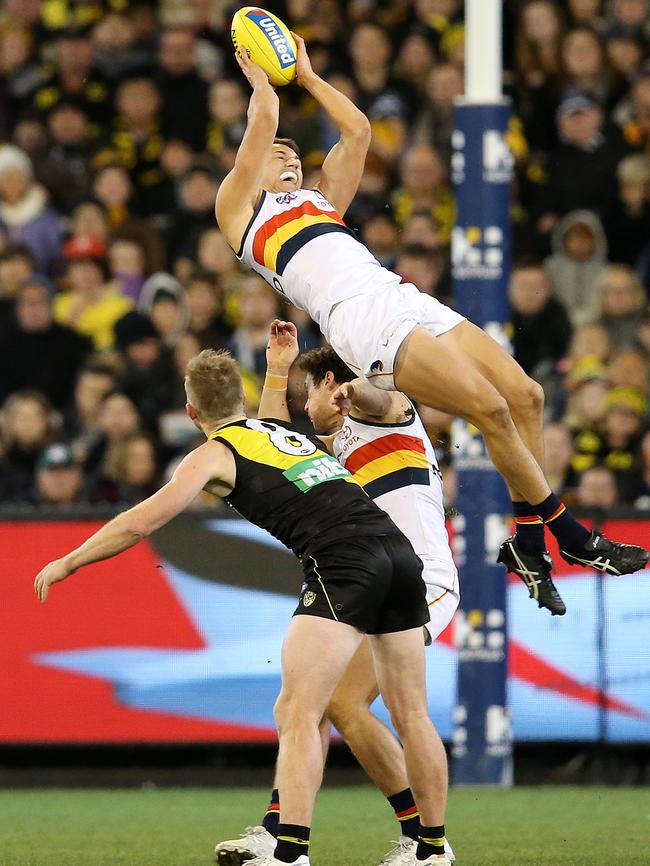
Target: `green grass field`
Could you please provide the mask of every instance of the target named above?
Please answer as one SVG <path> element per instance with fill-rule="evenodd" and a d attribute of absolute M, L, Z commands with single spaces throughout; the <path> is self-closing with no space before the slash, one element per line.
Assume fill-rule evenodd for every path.
<path fill-rule="evenodd" d="M 215 842 L 238 834 L 246 824 L 258 823 L 268 796 L 267 790 L 220 789 L 86 790 L 0 790 L 0 866 L 209 866 Z M 460 866 L 643 866 L 650 862 L 650 793 L 639 788 L 517 788 L 511 791 L 464 789 L 451 792 L 447 826 Z M 325 789 L 319 798 L 313 831 L 312 862 L 315 866 L 371 866 L 378 863 L 396 832 L 386 802 L 370 787 Z"/>

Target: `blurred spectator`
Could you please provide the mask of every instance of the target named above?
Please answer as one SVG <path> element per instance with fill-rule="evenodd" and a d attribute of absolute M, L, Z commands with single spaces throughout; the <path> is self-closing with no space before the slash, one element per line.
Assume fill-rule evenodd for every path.
<path fill-rule="evenodd" d="M 612 361 L 609 370 L 609 380 L 613 388 L 630 388 L 647 395 L 649 383 L 649 367 L 647 357 L 639 352 L 629 349 L 619 352 Z"/>
<path fill-rule="evenodd" d="M 592 322 L 598 317 L 600 311 L 598 290 L 595 282 L 607 262 L 607 244 L 602 226 L 596 215 L 588 211 L 575 211 L 560 220 L 552 232 L 552 255 L 545 260 L 544 266 L 551 283 L 555 297 L 562 302 L 574 326 Z"/>
<path fill-rule="evenodd" d="M 87 200 L 77 205 L 72 212 L 71 229 L 70 239 L 77 239 L 81 242 L 98 241 L 103 244 L 107 243 L 110 229 L 106 211 L 98 202 Z"/>
<path fill-rule="evenodd" d="M 629 482 L 636 470 L 636 457 L 641 438 L 645 431 L 645 418 L 647 411 L 647 401 L 644 395 L 631 389 L 612 389 L 605 398 L 605 415 L 598 444 L 594 444 L 590 453 L 590 461 L 585 454 L 581 464 L 584 468 L 597 464 L 603 464 L 611 470 L 622 485 Z"/>
<path fill-rule="evenodd" d="M 133 211 L 138 211 L 137 203 L 134 199 L 134 191 L 132 181 L 125 167 L 115 164 L 108 164 L 98 170 L 93 182 L 92 191 L 98 201 L 106 210 L 110 225 L 114 227 L 119 227 L 132 215 Z M 106 157 L 111 157 L 109 152 Z"/>
<path fill-rule="evenodd" d="M 84 490 L 84 478 L 82 466 L 76 459 L 70 446 L 63 443 L 56 443 L 47 447 L 40 455 L 36 464 L 35 489 L 32 494 L 34 504 L 46 508 L 63 508 L 88 502 Z"/>
<path fill-rule="evenodd" d="M 604 223 L 611 261 L 634 266 L 650 236 L 650 156 L 643 154 L 634 154 L 622 159 L 617 168 L 618 192 L 605 211 Z"/>
<path fill-rule="evenodd" d="M 106 503 L 132 506 L 153 494 L 159 486 L 156 447 L 151 437 L 143 433 L 133 432 L 113 441 L 107 447 L 98 478 L 93 486 L 91 494 L 93 501 Z"/>
<path fill-rule="evenodd" d="M 566 355 L 571 337 L 571 325 L 563 305 L 551 296 L 551 286 L 542 266 L 532 264 L 517 267 L 512 271 L 509 287 L 509 297 L 512 311 L 511 320 L 513 331 L 513 348 L 515 358 L 528 374 L 539 380 L 547 379 L 554 371 L 558 362 Z"/>
<path fill-rule="evenodd" d="M 196 253 L 196 259 L 199 266 L 202 270 L 211 272 L 218 276 L 221 284 L 227 294 L 237 289 L 241 283 L 243 275 L 236 257 L 221 231 L 216 226 L 202 231 L 198 239 Z"/>
<path fill-rule="evenodd" d="M 66 436 L 71 443 L 76 457 L 85 464 L 90 449 L 99 437 L 98 417 L 102 400 L 108 393 L 115 390 L 117 383 L 116 371 L 108 364 L 94 359 L 80 370 L 75 383 L 73 397 L 64 416 L 64 428 Z"/>
<path fill-rule="evenodd" d="M 401 185 L 396 189 L 391 198 L 393 213 L 398 224 L 402 226 L 415 211 L 425 211 L 431 214 L 440 227 L 441 236 L 445 244 L 449 242 L 454 215 L 453 197 L 447 183 L 445 168 L 439 155 L 430 145 L 417 145 L 407 149 L 400 161 L 400 173 Z"/>
<path fill-rule="evenodd" d="M 606 43 L 607 59 L 614 73 L 618 76 L 619 82 L 617 89 L 616 96 L 623 96 L 626 90 L 639 72 L 644 60 L 644 43 L 637 32 L 628 30 L 619 24 L 613 24 L 606 33 Z"/>
<path fill-rule="evenodd" d="M 0 382 L 0 400 L 4 400 L 11 392 L 26 388 L 39 389 L 58 410 L 64 408 L 71 396 L 77 373 L 91 349 L 91 340 L 79 335 L 69 328 L 54 322 L 51 297 L 47 288 L 37 281 L 29 280 L 18 290 L 15 303 L 15 318 L 11 325 L 6 329 L 0 342 L 0 368 L 3 372 Z"/>
<path fill-rule="evenodd" d="M 544 468 L 546 477 L 550 487 L 557 495 L 565 498 L 568 491 L 572 491 L 577 486 L 577 476 L 571 465 L 573 453 L 573 442 L 571 434 L 567 427 L 558 423 L 546 424 L 544 431 Z"/>
<path fill-rule="evenodd" d="M 415 211 L 411 215 L 404 224 L 401 231 L 401 241 L 403 245 L 420 245 L 430 249 L 439 249 L 443 247 L 443 242 L 441 236 L 440 227 L 437 221 L 429 212 L 423 211 Z"/>
<path fill-rule="evenodd" d="M 580 508 L 607 511 L 615 507 L 618 503 L 619 496 L 615 474 L 605 466 L 594 466 L 583 473 L 580 477 L 576 498 L 576 503 Z"/>
<path fill-rule="evenodd" d="M 200 348 L 213 348 L 218 349 L 227 347 L 232 334 L 232 329 L 224 319 L 224 297 L 218 278 L 209 271 L 196 271 L 189 279 L 186 286 L 186 294 L 189 320 L 188 325 L 188 332 L 197 339 Z"/>
<path fill-rule="evenodd" d="M 569 13 L 571 22 L 574 26 L 586 24 L 599 31 L 604 28 L 605 22 L 602 15 L 604 0 L 568 0 Z"/>
<path fill-rule="evenodd" d="M 589 26 L 581 25 L 570 30 L 565 36 L 562 43 L 561 54 L 565 85 L 572 87 L 579 88 L 588 93 L 602 104 L 607 104 L 612 87 L 612 78 L 606 66 L 604 48 L 602 41 L 596 30 Z"/>
<path fill-rule="evenodd" d="M 234 154 L 242 139 L 246 126 L 246 119 L 248 104 L 248 99 L 240 80 L 216 80 L 210 87 L 208 106 L 208 120 L 205 134 L 204 149 L 215 157 L 220 158 L 223 171 L 229 171 L 234 161 L 234 156 L 225 157 L 224 152 Z"/>
<path fill-rule="evenodd" d="M 546 233 L 553 227 L 555 220 L 577 209 L 601 210 L 610 203 L 616 192 L 615 180 L 617 164 L 625 154 L 626 147 L 618 132 L 612 129 L 604 129 L 604 111 L 591 94 L 583 91 L 569 91 L 557 109 L 557 120 L 559 143 L 549 154 L 545 172 L 539 176 L 541 181 L 536 204 L 537 212 L 541 215 L 538 225 L 539 232 Z"/>
<path fill-rule="evenodd" d="M 464 92 L 464 83 L 462 73 L 450 63 L 439 63 L 428 73 L 426 91 L 427 101 L 416 117 L 411 135 L 411 141 L 415 144 L 432 144 L 440 155 L 445 165 L 449 168 L 451 164 L 452 148 L 451 140 L 454 127 L 454 116 L 455 102 Z"/>
<path fill-rule="evenodd" d="M 162 100 L 160 92 L 151 76 L 144 74 L 134 74 L 129 78 L 123 79 L 118 86 L 115 98 L 116 115 L 104 146 L 96 155 L 94 161 L 98 168 L 114 161 L 128 170 L 139 195 L 139 204 L 145 216 L 159 216 L 170 213 L 174 210 L 173 187 L 160 165 L 164 144 L 161 115 Z"/>
<path fill-rule="evenodd" d="M 390 214 L 381 211 L 366 221 L 362 228 L 361 235 L 363 241 L 380 263 L 386 267 L 392 267 L 399 245 L 399 237 L 396 225 Z"/>
<path fill-rule="evenodd" d="M 421 245 L 415 245 L 403 246 L 398 253 L 394 266 L 395 272 L 399 274 L 404 282 L 411 282 L 423 293 L 437 297 L 439 284 L 444 268 L 444 258 L 438 250 L 433 250 Z"/>
<path fill-rule="evenodd" d="M 8 246 L 0 252 L 0 316 L 6 320 L 11 306 L 19 290 L 28 280 L 34 276 L 35 258 L 30 248 L 22 244 L 14 244 Z"/>
<path fill-rule="evenodd" d="M 641 38 L 648 39 L 650 36 L 650 4 L 649 0 L 612 0 L 610 12 L 611 20 L 616 24 L 627 31 L 638 34 Z"/>
<path fill-rule="evenodd" d="M 58 254 L 61 236 L 57 215 L 48 205 L 47 196 L 43 189 L 34 182 L 32 164 L 28 156 L 15 145 L 5 144 L 0 147 L 0 227 L 12 241 L 27 245 L 31 250 L 39 267 L 46 270 Z"/>
<path fill-rule="evenodd" d="M 529 0 L 521 8 L 515 40 L 515 58 L 519 89 L 518 96 L 519 107 L 528 139 L 535 148 L 552 146 L 555 142 L 555 132 L 553 117 L 557 105 L 561 65 L 560 48 L 565 30 L 565 23 L 559 6 L 551 0 Z"/>
<path fill-rule="evenodd" d="M 134 306 L 131 300 L 122 295 L 114 284 L 106 282 L 109 275 L 106 259 L 106 248 L 101 242 L 92 240 L 73 239 L 64 246 L 64 254 L 66 258 L 65 275 L 70 289 L 54 298 L 54 315 L 57 322 L 70 327 L 78 333 L 91 338 L 96 349 L 106 349 L 113 345 L 115 323 Z"/>
<path fill-rule="evenodd" d="M 59 101 L 67 97 L 75 97 L 81 102 L 89 118 L 100 126 L 110 115 L 110 93 L 105 79 L 93 66 L 93 53 L 91 37 L 89 28 L 72 26 L 62 28 L 55 35 L 55 63 L 52 67 L 43 69 L 44 80 L 36 89 L 33 96 L 33 105 L 39 112 L 46 113 Z"/>
<path fill-rule="evenodd" d="M 137 32 L 132 15 L 115 12 L 109 12 L 94 26 L 92 34 L 94 63 L 96 67 L 108 80 L 112 81 L 125 76 L 149 63 L 151 59 L 150 53 L 143 47 L 138 45 Z"/>
<path fill-rule="evenodd" d="M 197 44 L 195 35 L 191 29 L 177 27 L 164 30 L 161 34 L 158 46 L 158 85 L 165 98 L 162 110 L 162 126 L 165 137 L 182 139 L 191 145 L 193 149 L 200 150 L 204 144 L 204 130 L 208 85 L 196 72 Z"/>
<path fill-rule="evenodd" d="M 35 162 L 35 169 L 40 180 L 46 183 L 54 204 L 62 213 L 69 213 L 73 206 L 86 194 L 90 180 L 90 161 L 97 146 L 99 133 L 96 127 L 88 123 L 88 117 L 84 104 L 79 98 L 65 97 L 54 104 L 47 115 L 47 125 L 51 144 L 44 158 Z"/>
<path fill-rule="evenodd" d="M 161 272 L 153 275 L 144 283 L 138 305 L 139 310 L 148 315 L 158 335 L 166 346 L 172 346 L 187 327 L 188 319 L 187 301 L 184 288 L 171 274 Z"/>
<path fill-rule="evenodd" d="M 119 391 L 110 391 L 101 398 L 97 418 L 97 435 L 94 442 L 89 450 L 84 466 L 85 472 L 90 473 L 97 472 L 109 445 L 129 434 L 141 431 L 142 420 L 134 403 L 127 395 Z"/>
<path fill-rule="evenodd" d="M 122 294 L 137 303 L 146 280 L 146 260 L 145 251 L 142 245 L 135 237 L 123 233 L 113 235 L 108 246 L 108 258 L 109 268 L 112 276 L 119 285 Z"/>
<path fill-rule="evenodd" d="M 172 258 L 183 255 L 189 257 L 193 256 L 202 231 L 212 228 L 215 222 L 214 209 L 218 185 L 211 171 L 205 166 L 197 163 L 189 169 L 180 182 L 178 214 L 169 233 L 168 248 Z"/>
<path fill-rule="evenodd" d="M 247 276 L 242 283 L 240 303 L 240 323 L 234 332 L 229 347 L 231 352 L 245 370 L 262 377 L 266 369 L 266 350 L 270 325 L 273 320 L 280 315 L 280 303 L 277 293 L 263 280 L 257 276 Z"/>
<path fill-rule="evenodd" d="M 632 108 L 631 117 L 624 127 L 625 140 L 635 148 L 642 148 L 650 157 L 650 70 L 645 69 L 632 87 L 631 96 Z"/>
<path fill-rule="evenodd" d="M 27 389 L 13 392 L 5 401 L 2 407 L 2 458 L 0 462 L 0 486 L 1 498 L 6 501 L 27 500 L 33 487 L 36 463 L 38 456 L 44 447 L 51 442 L 55 434 L 56 424 L 49 401 L 39 391 Z"/>
<path fill-rule="evenodd" d="M 645 291 L 640 281 L 629 267 L 624 265 L 608 265 L 598 276 L 595 282 L 595 289 L 599 295 L 600 311 L 600 323 L 607 332 L 614 350 L 633 346 L 635 336 L 642 319 L 642 312 L 646 302 Z"/>
<path fill-rule="evenodd" d="M 123 354 L 126 362 L 121 378 L 122 390 L 135 404 L 149 429 L 156 430 L 158 414 L 169 406 L 173 361 L 171 350 L 163 344 L 161 335 L 149 317 L 142 312 L 131 311 L 115 325 L 116 345 Z"/>
<path fill-rule="evenodd" d="M 627 480 L 623 487 L 622 496 L 626 503 L 645 510 L 650 510 L 650 430 L 643 435 L 640 446 L 639 453 L 639 461 L 640 465 L 637 472 L 631 478 Z"/>

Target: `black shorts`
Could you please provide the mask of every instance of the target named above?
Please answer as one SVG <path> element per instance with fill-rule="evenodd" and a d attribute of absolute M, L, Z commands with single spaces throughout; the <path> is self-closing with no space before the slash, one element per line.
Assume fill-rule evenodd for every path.
<path fill-rule="evenodd" d="M 303 563 L 305 578 L 295 615 L 311 615 L 340 621 L 354 626 L 364 633 L 379 634 L 403 631 L 422 626 L 430 620 L 426 599 L 426 591 L 422 576 L 422 564 L 408 541 L 399 531 L 388 535 L 348 538 L 304 558 Z"/>

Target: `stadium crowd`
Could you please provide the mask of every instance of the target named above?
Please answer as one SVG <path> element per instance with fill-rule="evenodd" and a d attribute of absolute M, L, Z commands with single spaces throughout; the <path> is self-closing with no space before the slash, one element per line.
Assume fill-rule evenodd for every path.
<path fill-rule="evenodd" d="M 0 24 L 0 501 L 14 507 L 133 504 L 150 494 L 197 438 L 184 412 L 183 373 L 187 360 L 203 347 L 228 348 L 244 368 L 248 405 L 255 412 L 263 375 L 269 323 L 278 315 L 296 321 L 304 349 L 320 345 L 320 333 L 298 308 L 290 308 L 259 278 L 241 268 L 214 221 L 214 196 L 245 130 L 248 87 L 235 63 L 227 25 L 238 4 L 220 0 L 5 0 Z M 514 102 L 509 142 L 517 163 L 511 216 L 516 260 L 509 286 L 515 357 L 543 385 L 547 394 L 546 469 L 553 489 L 574 504 L 605 509 L 620 504 L 650 508 L 650 427 L 648 419 L 650 332 L 650 0 L 506 0 L 505 89 Z M 369 117 L 374 133 L 360 190 L 346 218 L 379 260 L 425 291 L 451 302 L 450 237 L 455 215 L 450 173 L 454 99 L 463 93 L 464 33 L 461 0 L 287 0 L 266 4 L 307 40 L 314 69 L 354 100 Z M 312 186 L 324 155 L 336 140 L 337 132 L 303 90 L 283 87 L 280 134 L 294 137 L 302 148 L 306 187 Z M 425 410 L 425 419 L 445 469 L 447 497 L 453 503 L 455 479 L 449 459 L 449 417 Z M 301 382 L 291 380 L 293 410 L 303 426 Z"/>

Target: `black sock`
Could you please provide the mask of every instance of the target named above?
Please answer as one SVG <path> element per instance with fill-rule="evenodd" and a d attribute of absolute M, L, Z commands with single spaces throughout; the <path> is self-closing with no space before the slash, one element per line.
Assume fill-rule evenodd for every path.
<path fill-rule="evenodd" d="M 267 831 L 277 838 L 277 829 L 279 824 L 280 814 L 279 794 L 278 789 L 273 789 L 270 802 L 267 808 L 262 824 Z"/>
<path fill-rule="evenodd" d="M 443 825 L 436 827 L 426 827 L 421 825 L 419 829 L 419 837 L 416 855 L 416 860 L 423 860 L 430 856 L 444 854 L 445 830 Z"/>
<path fill-rule="evenodd" d="M 536 510 L 526 501 L 512 501 L 516 530 L 516 537 L 517 543 L 522 552 L 532 554 L 545 552 L 544 525 Z"/>
<path fill-rule="evenodd" d="M 556 494 L 551 493 L 544 501 L 533 506 L 536 512 L 542 519 L 544 523 L 556 538 L 561 549 L 576 551 L 582 550 L 590 537 L 590 532 L 569 512 Z"/>
<path fill-rule="evenodd" d="M 395 813 L 397 820 L 399 821 L 402 835 L 406 836 L 417 841 L 419 828 L 419 813 L 410 787 L 402 791 L 388 797 L 387 798 Z"/>
<path fill-rule="evenodd" d="M 309 848 L 310 828 L 305 826 L 279 823 L 277 830 L 277 843 L 274 854 L 275 858 L 287 863 L 292 863 L 302 854 L 309 855 Z"/>

